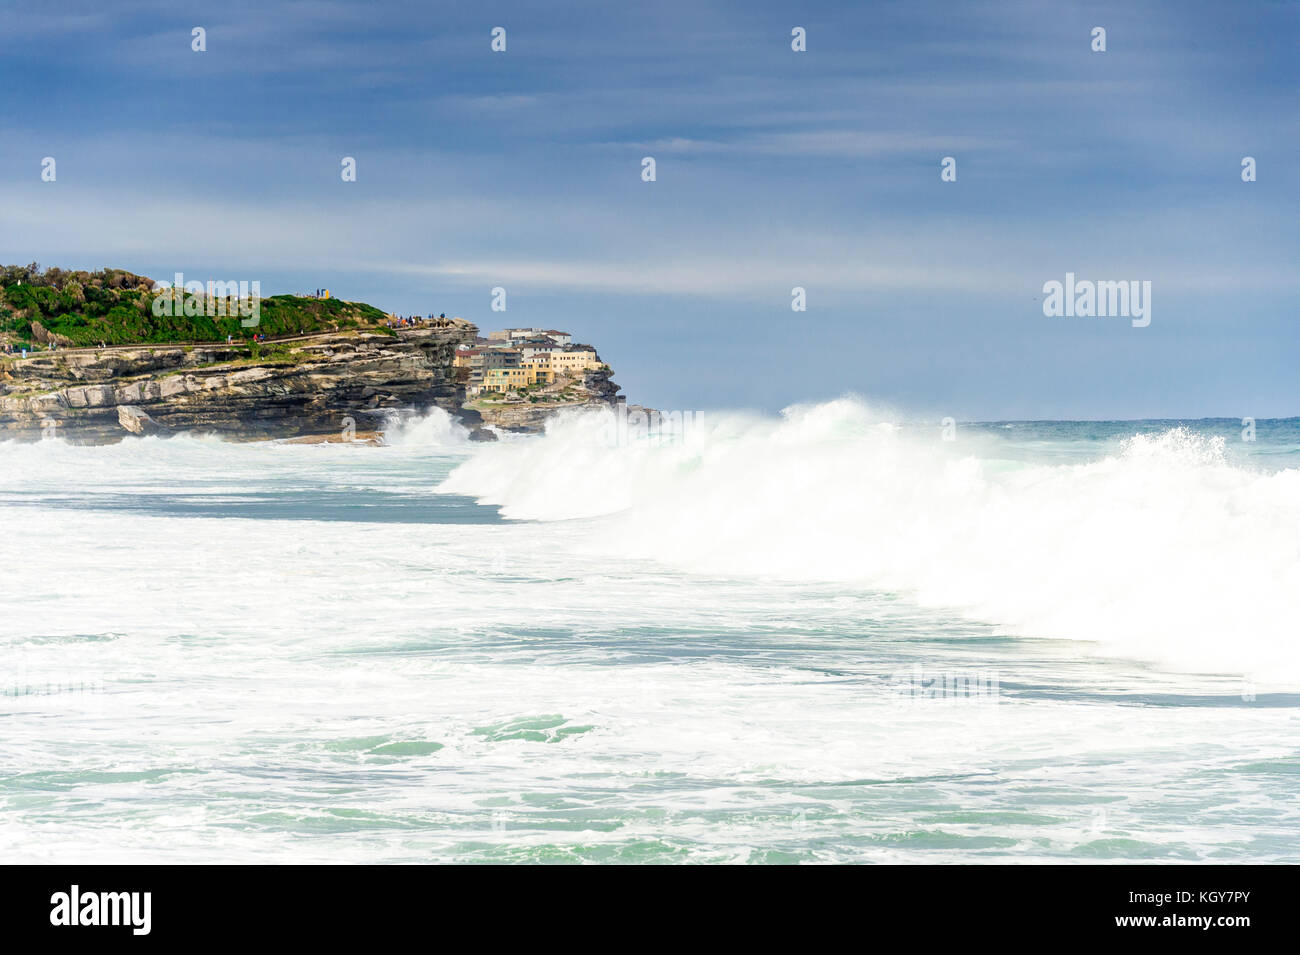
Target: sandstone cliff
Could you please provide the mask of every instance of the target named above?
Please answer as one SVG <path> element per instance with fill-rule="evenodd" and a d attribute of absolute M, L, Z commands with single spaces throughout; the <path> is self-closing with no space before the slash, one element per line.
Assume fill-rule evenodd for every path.
<path fill-rule="evenodd" d="M 360 435 L 379 430 L 388 411 L 406 407 L 421 411 L 437 405 L 476 425 L 476 414 L 461 409 L 465 394 L 453 375 L 452 356 L 457 344 L 473 340 L 478 330 L 469 322 L 448 319 L 435 325 L 396 330 L 366 330 L 319 334 L 258 345 L 150 345 L 58 350 L 23 360 L 5 357 L 0 362 L 0 439 L 35 439 L 53 435 L 73 442 L 98 443 L 117 441 L 131 434 L 204 433 L 240 440 L 340 435 L 350 428 Z"/>

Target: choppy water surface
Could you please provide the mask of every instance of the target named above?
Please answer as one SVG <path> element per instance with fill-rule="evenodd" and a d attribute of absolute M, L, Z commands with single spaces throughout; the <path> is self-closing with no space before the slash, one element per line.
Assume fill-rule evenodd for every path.
<path fill-rule="evenodd" d="M 6 547 L 0 613 L 0 851 L 5 861 L 625 861 L 1300 861 L 1300 809 L 1300 433 L 1295 422 L 1258 422 L 1256 442 L 1241 442 L 1238 422 L 961 425 L 953 442 L 928 426 L 894 427 L 851 400 L 794 410 L 778 421 L 714 415 L 674 442 L 609 438 L 580 420 L 540 437 L 474 447 L 434 419 L 394 431 L 392 447 L 239 445 L 189 439 L 131 441 L 118 446 L 0 445 L 0 519 Z"/>

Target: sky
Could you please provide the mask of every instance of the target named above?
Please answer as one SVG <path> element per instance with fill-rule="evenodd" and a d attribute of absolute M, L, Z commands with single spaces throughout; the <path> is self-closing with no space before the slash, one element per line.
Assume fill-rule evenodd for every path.
<path fill-rule="evenodd" d="M 0 2 L 0 261 L 80 268 L 122 267 L 157 279 L 260 280 L 264 295 L 329 287 L 333 294 L 404 314 L 458 314 L 482 327 L 560 327 L 597 346 L 630 400 L 667 410 L 781 407 L 851 394 L 912 414 L 962 420 L 1300 416 L 1300 288 L 1297 159 L 1300 155 L 1300 1 L 1081 3 L 1014 0 L 838 2 L 464 3 L 125 0 L 40 4 Z M 1078 279 L 1151 281 L 1151 325 L 1136 329 L 1127 318 L 1045 317 L 1043 284 Z M 491 311 L 492 288 L 506 288 L 506 312 Z M 1256 159 L 1257 181 L 1242 182 L 1242 157 Z M 356 182 L 342 181 L 342 157 L 356 159 Z M 956 159 L 956 181 L 941 180 L 942 158 Z M 56 181 L 41 181 L 43 158 L 56 159 Z M 806 311 L 792 311 L 792 288 L 806 289 Z M 505 28 L 506 51 L 491 50 L 493 27 Z M 193 28 L 206 30 L 206 52 L 192 50 Z M 791 50 L 793 28 L 806 31 L 806 51 Z M 1106 29 L 1106 52 L 1091 49 L 1096 26 Z M 655 158 L 655 182 L 641 178 L 645 156 Z"/>

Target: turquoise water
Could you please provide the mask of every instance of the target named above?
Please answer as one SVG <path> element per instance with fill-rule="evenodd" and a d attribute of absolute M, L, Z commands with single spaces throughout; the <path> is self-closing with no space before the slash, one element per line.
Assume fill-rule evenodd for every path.
<path fill-rule="evenodd" d="M 1134 435 L 1159 435 L 1181 428 L 1206 437 L 1223 439 L 1226 458 L 1238 466 L 1273 469 L 1300 467 L 1300 418 L 1263 419 L 1217 418 L 1203 419 L 1068 422 L 1048 421 L 1016 422 L 986 422 L 962 424 L 962 431 L 1000 439 L 1007 452 L 1035 462 L 1050 460 L 1057 462 L 1092 460 L 1098 453 L 1115 453 Z M 1242 424 L 1253 420 L 1253 437 L 1247 439 L 1250 430 Z"/>
<path fill-rule="evenodd" d="M 1299 540 L 1296 421 L 1258 423 L 1256 442 L 1240 442 L 1240 422 L 962 425 L 951 443 L 926 424 L 889 428 L 851 402 L 776 421 L 721 419 L 678 445 L 608 447 L 574 429 L 486 448 L 466 444 L 443 423 L 394 431 L 390 447 L 231 445 L 188 439 L 135 441 L 109 448 L 0 444 L 0 506 L 9 559 L 0 604 L 0 852 L 7 861 L 650 862 L 1298 861 L 1300 685 L 1292 633 Z"/>

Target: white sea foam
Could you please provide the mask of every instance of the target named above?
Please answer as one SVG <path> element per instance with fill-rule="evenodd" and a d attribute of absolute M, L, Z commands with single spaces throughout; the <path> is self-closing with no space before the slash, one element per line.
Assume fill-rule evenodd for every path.
<path fill-rule="evenodd" d="M 611 449 L 598 421 L 558 420 L 547 438 L 440 447 L 434 434 L 388 447 L 149 438 L 96 449 L 55 442 L 0 445 L 0 522 L 9 559 L 0 586 L 0 697 L 8 744 L 0 748 L 0 857 L 30 862 L 364 862 L 683 859 L 699 861 L 1296 861 L 1294 707 L 1259 681 L 1259 703 L 1245 699 L 1240 679 L 1161 672 L 1125 661 L 1080 658 L 1081 644 L 989 639 L 991 629 L 880 591 L 898 585 L 934 601 L 974 596 L 970 614 L 1023 613 L 1015 632 L 1053 634 L 1034 597 L 1068 624 L 1077 614 L 1172 613 L 1186 624 L 1216 592 L 1225 606 L 1268 567 L 1284 567 L 1295 480 L 1234 470 L 1214 442 L 1178 433 L 1138 441 L 1108 459 L 1072 468 L 1008 463 L 1002 438 L 926 441 L 852 401 L 795 409 L 781 419 L 705 415 L 679 446 L 627 437 Z M 898 685 L 916 674 L 998 680 L 992 700 L 932 699 Z M 432 486 L 459 464 L 452 486 L 504 501 L 511 515 L 546 518 L 512 523 Z M 1280 570 L 1255 590 L 1257 621 L 1287 616 Z M 1168 600 L 1161 583 L 1204 572 L 1218 585 Z M 1070 589 L 1108 591 L 1111 603 L 1091 608 Z M 1155 591 L 1133 590 L 1125 572 L 1144 571 Z M 1258 628 L 1224 647 L 1258 650 Z M 1209 547 L 1224 551 L 1222 567 L 1204 566 Z"/>
<path fill-rule="evenodd" d="M 387 444 L 407 447 L 452 448 L 468 445 L 468 430 L 442 408 L 434 407 L 423 415 L 409 416 L 395 416 L 388 421 L 384 429 L 384 439 Z"/>
<path fill-rule="evenodd" d="M 678 444 L 610 440 L 609 422 L 594 412 L 555 420 L 543 439 L 484 448 L 454 471 L 442 488 L 500 505 L 507 517 L 548 521 L 608 515 L 591 535 L 591 544 L 617 556 L 654 559 L 693 572 L 852 582 L 866 588 L 906 592 L 924 605 L 952 607 L 1021 635 L 1099 642 L 1109 652 L 1183 669 L 1249 673 L 1279 679 L 1300 679 L 1296 624 L 1300 617 L 1300 470 L 1263 473 L 1230 465 L 1221 441 L 1181 429 L 1128 439 L 1119 452 L 1079 465 L 1013 465 L 999 460 L 993 443 L 947 442 L 900 429 L 857 399 L 788 408 L 778 420 L 742 415 L 709 415 Z"/>

